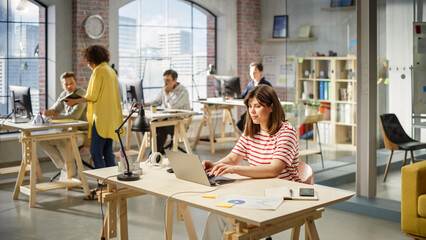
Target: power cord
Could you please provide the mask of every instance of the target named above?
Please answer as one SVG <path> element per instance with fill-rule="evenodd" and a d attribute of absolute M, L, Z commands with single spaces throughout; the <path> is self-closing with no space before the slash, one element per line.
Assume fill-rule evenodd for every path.
<path fill-rule="evenodd" d="M 174 196 L 178 194 L 191 193 L 209 193 L 217 190 L 221 188 L 221 185 L 217 185 L 214 189 L 206 191 L 191 191 L 177 192 L 169 196 L 166 200 L 165 206 L 164 209 L 164 225 L 165 239 L 168 239 L 167 232 L 166 212 L 166 206 L 169 200 Z"/>
<path fill-rule="evenodd" d="M 102 195 L 103 191 L 101 188 L 100 194 L 101 202 L 100 200 L 101 216 L 102 222 L 101 226 L 102 224 L 102 229 L 101 240 L 105 240 L 106 239 L 104 235 L 105 234 L 104 229 L 104 221 L 105 223 L 104 218 L 103 206 Z M 114 175 L 112 175 L 107 177 L 102 180 L 101 185 L 102 187 L 104 184 L 104 183 L 108 178 L 118 176 L 118 174 Z"/>

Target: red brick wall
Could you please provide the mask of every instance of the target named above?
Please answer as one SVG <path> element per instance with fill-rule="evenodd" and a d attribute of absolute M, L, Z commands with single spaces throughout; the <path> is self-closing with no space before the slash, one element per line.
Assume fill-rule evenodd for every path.
<path fill-rule="evenodd" d="M 81 59 L 83 49 L 90 45 L 97 44 L 102 45 L 109 49 L 109 0 L 93 0 L 89 1 L 85 0 L 73 0 L 72 15 L 72 22 L 73 34 L 72 38 L 73 46 L 72 45 L 73 52 L 72 57 L 73 61 L 72 66 L 72 70 L 75 72 L 78 86 L 86 88 L 90 79 L 91 71 Z M 102 37 L 98 39 L 91 39 L 85 34 L 84 27 L 84 21 L 91 15 L 99 15 L 103 18 L 106 28 L 106 29 Z"/>
<path fill-rule="evenodd" d="M 251 62 L 261 62 L 261 52 L 260 54 L 261 46 L 257 40 L 261 38 L 261 7 L 260 0 L 237 0 L 237 32 L 238 64 L 238 75 L 240 79 L 242 87 L 242 90 L 244 90 L 250 80 L 249 71 L 249 66 Z"/>

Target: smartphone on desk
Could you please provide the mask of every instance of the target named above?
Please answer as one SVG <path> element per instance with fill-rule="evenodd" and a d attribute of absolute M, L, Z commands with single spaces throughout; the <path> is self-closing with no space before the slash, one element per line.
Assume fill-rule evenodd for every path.
<path fill-rule="evenodd" d="M 314 189 L 312 188 L 300 188 L 299 193 L 300 196 L 312 197 L 316 194 L 314 194 Z"/>

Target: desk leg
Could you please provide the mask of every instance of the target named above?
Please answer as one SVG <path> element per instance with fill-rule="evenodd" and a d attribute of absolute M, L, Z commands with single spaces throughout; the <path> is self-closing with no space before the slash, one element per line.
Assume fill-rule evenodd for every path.
<path fill-rule="evenodd" d="M 186 150 L 188 154 L 192 154 L 192 152 L 189 141 L 186 134 L 186 130 L 183 122 L 181 122 L 179 123 L 180 131 L 180 136 L 182 137 L 185 147 Z M 175 132 L 176 134 L 176 130 L 175 128 Z"/>
<path fill-rule="evenodd" d="M 101 238 L 104 237 L 105 237 L 106 240 L 109 240 L 109 238 L 108 234 L 103 234 L 108 232 L 109 213 L 109 212 L 108 210 L 105 214 L 104 220 L 103 223 L 103 228 L 101 230 L 100 237 L 99 235 L 99 240 L 103 239 Z"/>
<path fill-rule="evenodd" d="M 225 138 L 226 121 L 227 119 L 227 113 L 229 109 L 227 108 L 225 109 L 223 109 L 222 121 L 222 125 L 221 138 Z M 220 144 L 223 145 L 223 144 L 224 143 Z"/>
<path fill-rule="evenodd" d="M 174 126 L 174 133 L 172 141 L 173 141 L 173 151 L 177 151 L 178 149 L 179 140 L 178 135 L 180 129 L 180 125 L 179 123 L 175 125 Z"/>
<path fill-rule="evenodd" d="M 300 235 L 300 230 L 301 226 L 298 226 L 293 228 L 292 227 L 291 238 L 289 239 L 294 240 L 298 240 Z M 309 238 L 305 238 L 306 240 Z"/>
<path fill-rule="evenodd" d="M 229 121 L 233 127 L 234 129 L 234 133 L 236 138 L 238 139 L 240 137 L 238 133 L 239 131 L 239 130 L 236 125 L 235 123 L 235 119 L 233 118 L 231 109 L 228 109 L 228 115 L 229 113 L 228 117 Z"/>
<path fill-rule="evenodd" d="M 74 159 L 72 157 L 73 154 L 71 145 L 71 140 L 72 139 L 68 138 L 66 140 L 66 156 L 65 163 L 67 171 L 67 179 L 71 179 L 72 178 L 72 174 L 74 170 L 71 169 L 72 164 L 71 163 Z M 69 188 L 66 189 L 69 190 Z"/>
<path fill-rule="evenodd" d="M 152 153 L 157 152 L 157 144 L 156 133 L 156 129 L 155 125 L 154 128 L 151 124 L 151 143 L 152 143 L 151 147 Z"/>
<path fill-rule="evenodd" d="M 165 234 L 164 239 L 166 240 L 170 240 L 172 239 L 173 223 L 174 205 L 174 202 L 170 200 L 168 200 L 166 204 L 166 218 Z"/>
<path fill-rule="evenodd" d="M 25 174 L 27 165 L 31 163 L 30 162 L 29 155 L 31 151 L 30 150 L 31 146 L 28 141 L 23 141 L 22 144 L 22 150 L 21 148 L 22 154 L 22 158 L 20 170 L 18 174 L 17 181 L 16 180 L 13 196 L 13 200 L 17 200 L 20 192 L 20 186 L 22 186 L 23 181 Z"/>
<path fill-rule="evenodd" d="M 120 235 L 119 236 L 121 240 L 127 240 L 128 238 L 128 228 L 127 209 L 127 198 L 124 197 L 124 196 L 120 196 L 122 197 L 119 197 L 117 205 L 118 205 L 118 215 L 119 233 Z"/>
<path fill-rule="evenodd" d="M 133 133 L 135 137 L 139 148 L 141 147 L 142 139 L 141 141 L 141 136 L 139 132 L 133 132 Z"/>
<path fill-rule="evenodd" d="M 207 119 L 207 115 L 206 114 L 207 110 L 206 109 L 205 110 L 206 106 L 204 106 L 202 119 L 199 127 L 198 130 L 195 140 L 193 148 L 193 150 L 196 150 L 196 147 L 200 139 L 200 137 L 201 131 L 203 127 L 206 123 Z"/>
<path fill-rule="evenodd" d="M 71 138 L 71 148 L 74 154 L 74 157 L 77 165 L 77 169 L 79 173 L 80 176 L 83 189 L 86 196 L 90 194 L 89 188 L 85 174 L 83 172 L 84 167 L 83 166 L 79 150 L 78 151 L 78 147 L 76 137 L 74 134 Z M 71 171 L 66 171 L 69 172 Z"/>
<path fill-rule="evenodd" d="M 31 145 L 31 161 L 30 180 L 30 188 L 29 205 L 31 208 L 35 206 L 36 194 L 36 169 L 37 164 L 35 164 L 37 160 L 36 146 L 36 142 L 33 138 L 30 143 Z"/>
<path fill-rule="evenodd" d="M 198 239 L 193 222 L 190 212 L 187 205 L 181 204 L 177 204 L 177 208 L 178 212 L 177 217 L 178 217 L 178 221 L 184 221 L 186 229 L 188 234 L 188 238 L 191 240 L 196 240 Z"/>
<path fill-rule="evenodd" d="M 314 218 L 311 216 L 305 219 L 305 229 L 308 236 L 310 240 L 319 240 L 319 238 L 317 230 L 314 222 Z"/>
<path fill-rule="evenodd" d="M 146 131 L 143 135 L 143 137 L 141 145 L 138 156 L 137 161 L 140 162 L 141 162 L 143 157 L 145 153 L 145 150 L 147 146 L 149 139 L 148 141 L 149 137 L 148 139 L 148 134 Z"/>
<path fill-rule="evenodd" d="M 212 114 L 210 110 L 208 110 L 208 117 L 209 133 L 209 137 L 211 149 L 211 153 L 213 154 L 215 153 L 214 140 L 215 142 L 214 138 L 213 127 L 212 118 Z"/>

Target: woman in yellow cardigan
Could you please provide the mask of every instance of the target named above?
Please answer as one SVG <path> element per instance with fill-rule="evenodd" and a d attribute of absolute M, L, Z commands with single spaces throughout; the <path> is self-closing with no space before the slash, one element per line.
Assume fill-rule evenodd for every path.
<path fill-rule="evenodd" d="M 71 106 L 77 103 L 83 102 L 87 102 L 87 117 L 89 124 L 89 130 L 88 137 L 91 138 L 91 145 L 90 150 L 91 156 L 94 162 L 95 168 L 101 168 L 115 166 L 113 148 L 113 140 L 119 141 L 117 134 L 115 133 L 115 129 L 120 126 L 123 120 L 119 91 L 116 73 L 107 63 L 110 57 L 109 52 L 105 47 L 98 45 L 92 45 L 83 50 L 83 59 L 91 70 L 93 70 L 88 86 L 87 92 L 84 97 L 77 99 L 67 99 L 67 104 Z"/>

